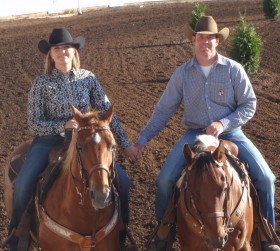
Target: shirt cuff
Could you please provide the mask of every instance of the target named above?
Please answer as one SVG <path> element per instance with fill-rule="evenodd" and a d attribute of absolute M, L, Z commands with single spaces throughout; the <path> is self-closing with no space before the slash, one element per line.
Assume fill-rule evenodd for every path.
<path fill-rule="evenodd" d="M 148 140 L 147 141 L 146 137 L 142 136 L 140 136 L 136 142 L 136 144 L 140 144 L 145 146 L 147 144 Z"/>
<path fill-rule="evenodd" d="M 224 132 L 228 130 L 229 126 L 230 120 L 226 119 L 222 119 L 218 121 L 223 125 L 224 131 L 223 129 Z"/>

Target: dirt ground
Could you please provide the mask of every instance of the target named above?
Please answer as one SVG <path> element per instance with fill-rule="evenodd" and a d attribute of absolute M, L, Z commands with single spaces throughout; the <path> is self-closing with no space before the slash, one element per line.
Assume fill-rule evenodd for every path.
<path fill-rule="evenodd" d="M 163 91 L 173 71 L 192 56 L 191 46 L 184 33 L 192 10 L 192 4 L 187 2 L 174 2 L 162 4 L 147 4 L 140 8 L 136 5 L 117 8 L 107 8 L 87 11 L 81 15 L 66 17 L 13 20 L 1 20 L 0 25 L 0 134 L 0 173 L 1 177 L 0 196 L 0 243 L 6 238 L 8 222 L 5 213 L 2 178 L 4 166 L 8 156 L 18 144 L 31 137 L 26 124 L 26 104 L 31 82 L 37 75 L 42 73 L 44 65 L 44 57 L 36 47 L 40 39 L 47 38 L 54 27 L 67 27 L 75 37 L 81 35 L 86 37 L 86 47 L 81 52 L 82 67 L 93 71 L 96 75 L 110 99 L 115 105 L 115 111 L 132 143 L 137 139 L 140 130 L 144 127 L 152 112 L 153 108 Z M 246 13 L 246 19 L 254 24 L 264 43 L 260 73 L 249 76 L 258 98 L 257 112 L 253 119 L 244 126 L 244 130 L 264 155 L 276 176 L 276 185 L 275 208 L 278 235 L 280 219 L 280 204 L 279 197 L 280 181 L 279 177 L 280 163 L 279 151 L 280 143 L 279 129 L 280 99 L 280 77 L 279 73 L 280 55 L 280 22 L 265 19 L 262 9 L 262 1 L 217 1 L 205 2 L 207 9 L 206 14 L 211 15 L 217 20 L 220 29 L 227 26 L 232 34 L 238 24 L 239 12 Z M 141 160 L 135 164 L 127 163 L 120 154 L 118 158 L 133 182 L 131 193 L 131 230 L 140 250 L 143 250 L 144 245 L 155 224 L 154 209 L 155 179 L 170 149 L 185 130 L 181 123 L 181 108 L 163 131 L 149 143 Z M 226 56 L 231 44 L 230 38 L 218 50 Z M 174 249 L 179 250 L 177 244 Z"/>

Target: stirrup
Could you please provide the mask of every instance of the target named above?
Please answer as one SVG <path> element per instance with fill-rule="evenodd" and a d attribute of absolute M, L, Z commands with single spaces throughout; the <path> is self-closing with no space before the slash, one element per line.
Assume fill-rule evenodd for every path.
<path fill-rule="evenodd" d="M 137 251 L 138 250 L 136 244 L 128 244 L 124 246 L 121 246 L 119 249 L 119 251 Z"/>

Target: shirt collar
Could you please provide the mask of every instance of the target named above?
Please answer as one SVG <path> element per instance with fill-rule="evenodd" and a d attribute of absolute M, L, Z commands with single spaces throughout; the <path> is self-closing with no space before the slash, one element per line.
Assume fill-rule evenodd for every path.
<path fill-rule="evenodd" d="M 225 57 L 218 53 L 217 54 L 217 59 L 215 63 L 214 61 L 214 65 L 220 64 L 222 65 L 226 65 L 226 62 Z M 195 57 L 193 57 L 190 61 L 187 67 L 189 68 L 194 66 L 198 67 L 198 66 L 200 67 Z"/>
<path fill-rule="evenodd" d="M 218 53 L 217 54 L 217 59 L 216 64 L 226 65 L 227 64 L 226 59 L 225 57 Z"/>
<path fill-rule="evenodd" d="M 74 80 L 78 73 L 78 72 L 72 69 L 73 70 L 71 70 L 66 74 L 63 73 L 55 68 L 52 71 L 52 77 L 57 80 L 63 81 L 67 82 L 68 81 Z"/>

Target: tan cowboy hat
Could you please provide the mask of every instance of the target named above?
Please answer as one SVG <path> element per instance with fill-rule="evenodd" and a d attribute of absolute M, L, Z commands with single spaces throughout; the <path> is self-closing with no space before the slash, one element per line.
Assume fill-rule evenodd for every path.
<path fill-rule="evenodd" d="M 48 41 L 44 39 L 39 42 L 38 47 L 38 48 L 42 53 L 47 54 L 51 47 L 54 46 L 63 45 L 67 44 L 72 45 L 78 50 L 84 47 L 85 41 L 84 37 L 80 36 L 81 37 L 72 38 L 72 37 L 68 30 L 64 28 L 55 28 L 50 35 L 49 40 L 50 41 Z"/>
<path fill-rule="evenodd" d="M 220 42 L 222 42 L 227 39 L 227 38 L 229 34 L 229 29 L 226 27 L 221 30 L 218 33 L 218 29 L 216 21 L 214 20 L 212 16 L 202 16 L 198 21 L 195 27 L 195 30 L 191 30 L 193 29 L 189 26 L 188 27 L 186 33 L 188 39 L 191 40 L 193 35 L 197 34 L 216 34 L 220 40 Z"/>

